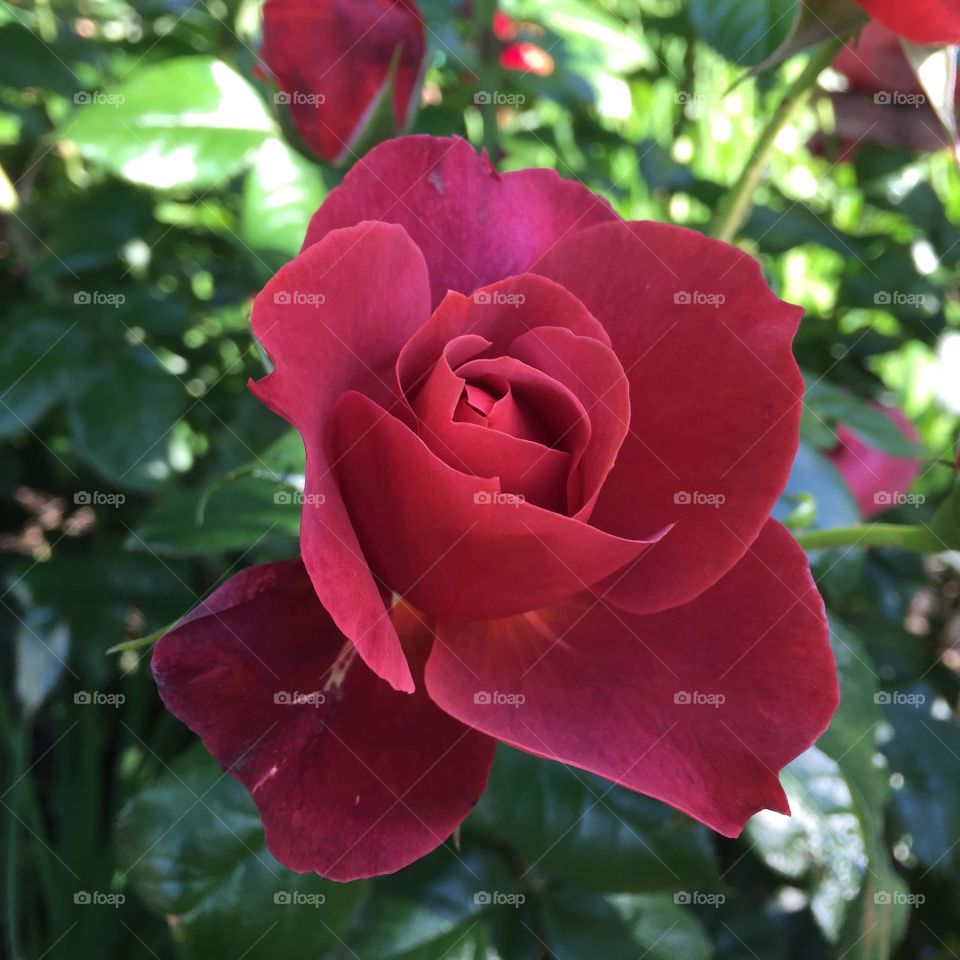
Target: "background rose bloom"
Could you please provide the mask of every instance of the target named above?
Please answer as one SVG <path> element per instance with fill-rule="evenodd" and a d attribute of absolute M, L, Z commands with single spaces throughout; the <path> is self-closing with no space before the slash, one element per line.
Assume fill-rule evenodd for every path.
<path fill-rule="evenodd" d="M 906 494 L 921 471 L 920 459 L 897 457 L 868 445 L 849 428 L 841 424 L 837 430 L 838 446 L 828 454 L 854 496 L 862 516 L 868 518 L 895 506 L 898 497 Z M 895 424 L 906 439 L 916 444 L 919 440 L 918 432 L 902 412 L 892 406 L 875 405 Z"/>
<path fill-rule="evenodd" d="M 357 165 L 315 214 L 301 255 L 277 274 L 256 300 L 252 326 L 276 367 L 252 389 L 301 432 L 308 456 L 299 560 L 251 568 L 234 577 L 155 647 L 153 667 L 162 697 L 255 797 L 273 854 L 292 867 L 343 880 L 397 869 L 438 845 L 467 814 L 485 783 L 495 740 L 587 769 L 673 805 L 729 836 L 760 808 L 789 811 L 776 773 L 824 731 L 838 700 L 823 608 L 801 549 L 769 513 L 787 478 L 796 448 L 802 384 L 790 347 L 801 311 L 776 299 L 750 256 L 691 231 L 655 223 L 624 223 L 601 198 L 545 169 L 498 174 L 462 140 L 414 137 L 385 143 Z"/>
<path fill-rule="evenodd" d="M 424 24 L 414 0 L 268 0 L 264 6 L 261 57 L 278 84 L 305 145 L 325 160 L 339 163 L 350 155 L 383 97 L 392 96 L 393 130 L 401 130 L 406 126 L 418 94 L 425 53 Z"/>
<path fill-rule="evenodd" d="M 960 43 L 960 6 L 953 0 L 866 0 L 856 0 L 857 4 L 868 13 L 871 18 L 912 43 L 942 45 Z"/>
<path fill-rule="evenodd" d="M 857 39 L 845 45 L 831 65 L 849 81 L 849 91 L 831 95 L 835 119 L 835 133 L 842 159 L 851 159 L 863 143 L 876 143 L 914 153 L 930 151 L 952 145 L 904 53 L 900 37 L 878 24 L 868 24 Z"/>

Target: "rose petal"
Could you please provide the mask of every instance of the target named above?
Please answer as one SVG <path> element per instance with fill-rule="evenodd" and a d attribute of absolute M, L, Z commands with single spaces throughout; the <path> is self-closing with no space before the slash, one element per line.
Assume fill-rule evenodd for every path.
<path fill-rule="evenodd" d="M 292 115 L 304 142 L 321 157 L 338 163 L 345 158 L 363 131 L 372 106 L 376 103 L 389 77 L 391 65 L 399 52 L 393 90 L 393 113 L 397 130 L 406 125 L 419 80 L 425 54 L 424 23 L 413 0 L 270 0 L 264 5 L 261 56 L 287 97 Z"/>
<path fill-rule="evenodd" d="M 822 601 L 813 583 L 804 554 L 783 527 L 770 520 L 745 557 L 715 586 L 687 605 L 647 616 L 622 613 L 589 596 L 568 604 L 493 623 L 441 623 L 425 674 L 428 692 L 440 706 L 465 723 L 531 753 L 578 766 L 675 806 L 725 835 L 737 836 L 750 815 L 765 807 L 790 812 L 776 772 L 813 743 L 828 723 L 838 703 L 838 688 Z"/>
<path fill-rule="evenodd" d="M 430 372 L 449 342 L 459 337 L 481 337 L 488 341 L 488 356 L 508 356 L 511 344 L 524 333 L 542 326 L 567 328 L 579 336 L 590 337 L 609 345 L 609 337 L 601 324 L 573 295 L 558 284 L 539 276 L 529 274 L 508 278 L 477 291 L 470 298 L 454 292 L 448 294 L 430 318 L 403 347 L 397 362 L 397 378 L 404 395 L 413 397 Z"/>
<path fill-rule="evenodd" d="M 503 503 L 498 481 L 462 474 L 441 461 L 407 426 L 358 393 L 347 393 L 338 401 L 331 424 L 338 476 L 365 553 L 377 577 L 419 609 L 438 618 L 483 619 L 526 611 L 573 595 L 624 566 L 648 548 L 665 530 L 645 539 L 623 540 L 567 517 L 510 497 Z"/>
<path fill-rule="evenodd" d="M 576 182 L 563 180 L 553 170 L 535 169 L 499 174 L 462 139 L 412 136 L 392 140 L 378 146 L 351 169 L 340 186 L 331 192 L 311 222 L 304 245 L 309 247 L 331 230 L 369 219 L 402 224 L 423 252 L 429 266 L 433 306 L 438 305 L 449 289 L 467 293 L 487 284 L 524 271 L 562 237 L 596 223 L 618 219 L 607 203 Z"/>
<path fill-rule="evenodd" d="M 777 300 L 764 281 L 756 261 L 735 248 L 681 228 L 656 223 L 602 224 L 562 241 L 533 268 L 573 292 L 603 324 L 630 382 L 631 427 L 593 511 L 591 523 L 627 538 L 675 522 L 677 527 L 608 588 L 611 601 L 636 612 L 651 612 L 686 602 L 714 583 L 742 557 L 763 526 L 788 477 L 797 444 L 803 384 L 790 348 L 801 310 Z"/>
<path fill-rule="evenodd" d="M 914 43 L 943 45 L 960 43 L 960 9 L 954 0 L 879 0 L 854 0 L 872 18 L 904 38 Z"/>
<path fill-rule="evenodd" d="M 371 669 L 398 689 L 412 690 L 412 680 L 382 598 L 354 534 L 325 449 L 327 418 L 337 397 L 349 389 L 358 389 L 388 405 L 396 393 L 393 365 L 401 346 L 430 313 L 426 270 L 422 255 L 398 225 L 363 224 L 330 234 L 280 270 L 256 299 L 252 320 L 256 335 L 277 366 L 273 373 L 251 386 L 255 394 L 302 433 L 307 455 L 305 502 L 301 524 L 301 551 L 319 597 L 341 630 L 350 637 Z"/>
<path fill-rule="evenodd" d="M 416 398 L 414 409 L 418 416 L 419 435 L 435 454 L 451 466 L 462 472 L 490 478 L 499 477 L 502 489 L 523 495 L 531 502 L 550 510 L 564 510 L 566 481 L 572 459 L 567 452 L 550 448 L 521 433 L 520 413 L 513 399 L 509 384 L 505 383 L 506 396 L 489 404 L 488 415 L 482 415 L 474 408 L 467 407 L 468 421 L 458 420 L 455 415 L 462 410 L 462 398 L 470 388 L 463 378 L 461 366 L 456 374 L 450 365 L 487 342 L 480 337 L 458 337 L 449 343 Z M 495 427 L 493 414 L 503 410 L 503 400 L 509 400 L 514 415 L 510 419 L 512 434 Z M 494 401 L 485 392 L 474 389 L 471 395 L 476 403 L 487 406 L 486 400 Z"/>
<path fill-rule="evenodd" d="M 630 424 L 629 382 L 618 359 L 611 349 L 597 340 L 577 336 L 567 329 L 541 327 L 517 338 L 510 348 L 511 355 L 539 369 L 570 389 L 583 406 L 590 429 L 589 441 L 577 449 L 577 455 L 568 490 L 568 503 L 575 505 L 573 513 L 579 519 L 588 520 L 604 482 L 612 469 Z"/>
<path fill-rule="evenodd" d="M 357 658 L 348 663 L 341 655 L 352 647 L 326 614 L 299 559 L 251 568 L 231 579 L 154 647 L 152 669 L 166 707 L 197 734 L 221 765 L 249 790 L 262 816 L 270 852 L 290 868 L 343 881 L 398 870 L 441 844 L 465 817 L 485 786 L 495 744 L 439 711 L 421 689 L 411 695 L 396 693 Z M 425 655 L 424 639 L 411 637 L 415 663 Z M 411 636 L 409 613 L 403 613 L 401 633 Z"/>
<path fill-rule="evenodd" d="M 896 496 L 905 495 L 921 470 L 920 459 L 897 457 L 867 445 L 854 432 L 840 424 L 837 430 L 839 446 L 827 454 L 850 489 L 864 518 L 869 518 L 894 506 Z M 897 426 L 906 439 L 916 443 L 920 438 L 912 423 L 896 408 L 878 406 L 878 408 Z"/>

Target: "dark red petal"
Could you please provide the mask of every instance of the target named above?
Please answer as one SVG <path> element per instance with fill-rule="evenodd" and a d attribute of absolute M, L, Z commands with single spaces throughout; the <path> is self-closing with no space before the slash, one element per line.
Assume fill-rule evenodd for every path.
<path fill-rule="evenodd" d="M 827 454 L 853 494 L 863 517 L 868 518 L 896 506 L 899 498 L 906 494 L 920 472 L 921 464 L 919 459 L 896 457 L 867 445 L 852 431 L 841 424 L 837 430 L 839 446 Z M 905 438 L 917 443 L 920 438 L 910 421 L 898 409 L 878 406 L 898 428 Z"/>
<path fill-rule="evenodd" d="M 576 182 L 563 180 L 553 170 L 535 169 L 499 174 L 462 139 L 410 136 L 382 143 L 354 166 L 313 217 L 304 245 L 310 246 L 331 230 L 366 220 L 376 220 L 402 224 L 423 252 L 429 266 L 433 306 L 438 305 L 449 289 L 465 293 L 508 276 L 521 273 L 561 238 L 596 223 L 618 219 L 607 203 Z"/>
<path fill-rule="evenodd" d="M 565 329 L 542 327 L 519 337 L 510 347 L 511 355 L 541 370 L 572 391 L 584 408 L 590 427 L 589 442 L 579 449 L 568 492 L 568 502 L 576 505 L 574 515 L 584 520 L 589 517 L 604 482 L 612 469 L 630 424 L 629 382 L 617 357 L 610 348 L 596 340 L 580 337 Z"/>
<path fill-rule="evenodd" d="M 735 248 L 682 228 L 652 223 L 598 225 L 560 243 L 533 268 L 565 285 L 602 322 L 630 382 L 631 427 L 592 514 L 591 523 L 627 538 L 674 523 L 676 527 L 610 587 L 610 600 L 634 612 L 651 612 L 684 603 L 714 583 L 742 557 L 763 526 L 787 479 L 797 446 L 803 384 L 790 347 L 802 311 L 777 299 L 764 281 L 756 261 Z"/>
<path fill-rule="evenodd" d="M 320 599 L 341 630 L 354 641 L 370 668 L 398 689 L 412 690 L 412 681 L 395 632 L 353 530 L 333 474 L 325 445 L 327 418 L 336 399 L 346 390 L 358 389 L 388 405 L 395 394 L 394 362 L 402 345 L 429 315 L 429 294 L 423 257 L 399 226 L 369 223 L 332 233 L 281 269 L 256 299 L 252 320 L 255 334 L 275 362 L 275 372 L 251 386 L 258 397 L 302 432 L 307 456 L 306 495 L 301 524 L 301 551 Z"/>
<path fill-rule="evenodd" d="M 414 407 L 419 418 L 418 427 L 420 437 L 440 459 L 456 469 L 472 475 L 500 479 L 501 489 L 524 495 L 528 501 L 548 509 L 564 511 L 566 504 L 566 483 L 571 464 L 571 455 L 564 450 L 550 448 L 535 440 L 531 430 L 524 431 L 519 406 L 515 403 L 509 383 L 505 383 L 506 395 L 496 400 L 484 391 L 468 386 L 461 372 L 456 373 L 450 368 L 466 351 L 473 352 L 478 344 L 487 344 L 482 338 L 460 337 L 450 342 L 417 396 Z M 474 403 L 487 408 L 487 416 L 465 401 L 464 395 L 472 397 Z M 510 422 L 498 427 L 494 415 L 499 414 L 499 420 L 507 418 Z M 513 414 L 500 414 L 506 402 Z M 544 377 L 537 371 L 529 371 L 533 375 Z"/>
<path fill-rule="evenodd" d="M 920 94 L 924 91 L 906 57 L 899 36 L 876 23 L 869 23 L 855 39 L 843 47 L 833 62 L 832 67 L 848 79 L 850 90 L 855 91 L 873 93 L 881 91 L 890 93 L 897 92 Z"/>
<path fill-rule="evenodd" d="M 914 43 L 943 45 L 960 43 L 960 7 L 954 0 L 870 0 L 854 0 L 872 18 L 906 39 Z"/>
<path fill-rule="evenodd" d="M 430 318 L 402 349 L 397 364 L 397 379 L 404 393 L 411 397 L 425 380 L 449 342 L 459 337 L 481 337 L 488 341 L 490 356 L 505 355 L 516 338 L 528 331 L 543 326 L 565 328 L 580 336 L 594 338 L 609 346 L 609 338 L 603 327 L 576 298 L 561 286 L 540 276 L 522 275 L 503 280 L 475 292 L 470 298 L 455 292 L 448 293 Z"/>
<path fill-rule="evenodd" d="M 417 89 L 425 54 L 424 23 L 413 0 L 268 0 L 264 7 L 261 56 L 287 97 L 295 123 L 306 144 L 321 157 L 335 162 L 344 158 L 362 133 L 370 111 L 387 83 L 392 62 L 399 52 L 393 90 L 394 121 L 398 130 L 406 124 Z"/>
<path fill-rule="evenodd" d="M 619 612 L 592 597 L 510 619 L 484 623 L 442 623 L 425 671 L 428 692 L 440 706 L 465 723 L 531 753 L 578 766 L 673 805 L 727 836 L 736 836 L 750 816 L 764 807 L 789 812 L 777 772 L 814 742 L 827 725 L 838 703 L 838 687 L 823 606 L 812 580 L 804 554 L 784 528 L 770 520 L 745 557 L 719 583 L 690 603 L 662 613 L 643 616 Z"/>
<path fill-rule="evenodd" d="M 288 867 L 342 881 L 398 870 L 437 847 L 466 816 L 486 783 L 494 742 L 451 719 L 431 703 L 422 688 L 410 695 L 395 692 L 356 658 L 344 659 L 353 649 L 322 608 L 300 560 L 249 568 L 230 580 L 154 647 L 152 669 L 166 707 L 196 733 L 221 765 L 249 790 L 262 816 L 269 850 Z M 414 638 L 414 661 L 421 661 L 426 648 L 422 638 Z M 411 622 L 404 611 L 401 632 L 407 636 Z"/>
<path fill-rule="evenodd" d="M 497 481 L 468 476 L 443 463 L 407 426 L 358 393 L 345 394 L 338 402 L 331 425 L 339 479 L 366 556 L 380 579 L 419 609 L 439 618 L 480 619 L 511 615 L 569 597 L 617 570 L 642 553 L 661 532 L 639 540 L 622 540 L 576 520 L 509 497 L 504 503 Z"/>

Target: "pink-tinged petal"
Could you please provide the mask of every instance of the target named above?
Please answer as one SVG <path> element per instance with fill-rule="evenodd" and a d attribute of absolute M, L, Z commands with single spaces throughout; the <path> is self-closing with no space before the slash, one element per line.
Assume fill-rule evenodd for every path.
<path fill-rule="evenodd" d="M 326 442 L 328 417 L 337 398 L 346 390 L 358 389 L 389 406 L 395 394 L 394 361 L 402 345 L 429 315 L 429 292 L 424 258 L 399 226 L 367 223 L 332 233 L 281 269 L 256 299 L 252 320 L 255 334 L 275 363 L 275 371 L 251 387 L 259 398 L 301 432 L 306 450 L 307 468 L 301 530 L 301 552 L 320 599 L 338 626 L 356 645 L 369 667 L 399 690 L 412 690 L 412 679 L 380 593 L 358 543 L 330 465 Z"/>
<path fill-rule="evenodd" d="M 619 219 L 606 202 L 579 184 L 564 180 L 551 170 L 532 169 L 500 174 L 463 139 L 410 136 L 384 142 L 355 165 L 313 217 L 304 245 L 309 246 L 334 229 L 369 219 L 402 224 L 423 252 L 429 266 L 433 306 L 438 305 L 449 289 L 464 293 L 524 271 L 561 238 L 596 223 Z"/>
<path fill-rule="evenodd" d="M 424 674 L 430 697 L 458 720 L 531 753 L 577 766 L 673 805 L 727 836 L 737 836 L 748 818 L 762 808 L 790 812 L 777 772 L 818 739 L 837 707 L 839 692 L 822 601 L 815 589 L 804 554 L 784 528 L 771 520 L 743 559 L 723 579 L 689 604 L 650 616 L 623 613 L 588 596 L 560 606 L 501 621 L 441 624 Z"/>
<path fill-rule="evenodd" d="M 350 156 L 351 148 L 362 134 L 372 112 L 391 79 L 391 66 L 396 58 L 396 68 L 393 80 L 393 113 L 396 129 L 406 126 L 418 87 L 425 54 L 424 23 L 413 0 L 268 0 L 264 6 L 261 57 L 285 95 L 295 122 L 306 144 L 321 157 L 337 163 Z"/>
<path fill-rule="evenodd" d="M 403 347 L 397 362 L 397 379 L 405 395 L 411 398 L 427 377 L 449 342 L 459 337 L 481 337 L 488 342 L 488 355 L 493 356 L 507 355 L 512 343 L 525 332 L 544 326 L 565 328 L 580 336 L 596 339 L 609 346 L 610 340 L 602 325 L 566 288 L 546 278 L 530 274 L 507 278 L 477 291 L 470 298 L 454 291 L 448 294 L 430 318 Z"/>
<path fill-rule="evenodd" d="M 920 459 L 897 457 L 869 446 L 847 427 L 840 425 L 837 430 L 838 447 L 827 454 L 852 492 L 863 517 L 868 518 L 896 506 L 900 498 L 906 495 L 921 469 Z M 906 439 L 915 443 L 919 442 L 919 436 L 912 424 L 900 410 L 876 404 L 878 408 L 895 424 Z"/>
<path fill-rule="evenodd" d="M 277 859 L 298 872 L 313 871 L 331 879 L 344 881 L 398 870 L 440 845 L 466 816 L 484 788 L 493 753 L 493 741 L 444 714 L 427 698 L 422 686 L 411 695 L 395 692 L 364 665 L 324 610 L 299 559 L 247 569 L 226 583 L 155 647 L 151 667 L 166 707 L 197 734 L 223 767 L 249 790 L 263 819 L 268 847 Z M 399 609 L 394 613 L 419 675 L 427 644 L 408 611 Z"/>
<path fill-rule="evenodd" d="M 484 619 L 522 612 L 571 596 L 616 571 L 645 551 L 664 531 L 657 531 L 643 539 L 625 540 L 501 492 L 498 481 L 462 474 L 439 459 L 409 427 L 358 393 L 348 393 L 339 400 L 331 424 L 338 477 L 366 557 L 379 579 L 417 608 L 437 618 Z"/>
<path fill-rule="evenodd" d="M 714 583 L 742 557 L 762 528 L 786 482 L 797 446 L 803 384 L 790 347 L 802 311 L 779 300 L 768 287 L 755 260 L 735 248 L 682 228 L 652 222 L 595 226 L 560 243 L 533 268 L 567 287 L 602 322 L 630 382 L 631 427 L 592 513 L 592 524 L 627 538 L 674 523 L 675 528 L 631 568 L 608 585 L 610 601 L 636 612 L 654 612 L 689 601 Z"/>
<path fill-rule="evenodd" d="M 510 347 L 511 355 L 541 370 L 572 391 L 583 406 L 590 429 L 588 442 L 577 448 L 577 458 L 568 489 L 568 503 L 575 505 L 574 515 L 579 519 L 588 519 L 604 482 L 612 469 L 630 424 L 629 382 L 618 359 L 611 349 L 599 341 L 577 336 L 567 329 L 541 327 L 519 337 Z"/>
<path fill-rule="evenodd" d="M 854 0 L 873 19 L 913 43 L 939 45 L 960 43 L 960 6 L 954 0 L 860 0 Z"/>

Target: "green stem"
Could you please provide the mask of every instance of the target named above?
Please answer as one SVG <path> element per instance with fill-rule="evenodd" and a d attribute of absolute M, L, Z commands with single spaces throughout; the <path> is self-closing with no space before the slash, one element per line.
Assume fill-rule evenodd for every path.
<path fill-rule="evenodd" d="M 945 547 L 941 540 L 927 527 L 896 524 L 880 523 L 866 525 L 811 531 L 795 535 L 797 542 L 807 550 L 841 547 L 891 547 L 923 553 L 934 553 L 942 551 Z"/>
<path fill-rule="evenodd" d="M 496 164 L 500 160 L 499 153 L 498 106 L 495 99 L 500 77 L 498 43 L 493 31 L 493 21 L 497 8 L 497 0 L 475 0 L 474 9 L 479 31 L 480 75 L 480 88 L 490 95 L 487 103 L 482 105 L 483 127 L 483 145 L 487 152 L 491 163 Z"/>
<path fill-rule="evenodd" d="M 711 224 L 711 234 L 718 239 L 731 243 L 749 216 L 755 192 L 761 181 L 780 132 L 792 122 L 809 100 L 821 72 L 828 67 L 843 44 L 842 40 L 832 39 L 815 48 L 805 69 L 791 85 L 776 112 L 764 128 L 747 164 L 736 182 L 721 202 Z"/>

